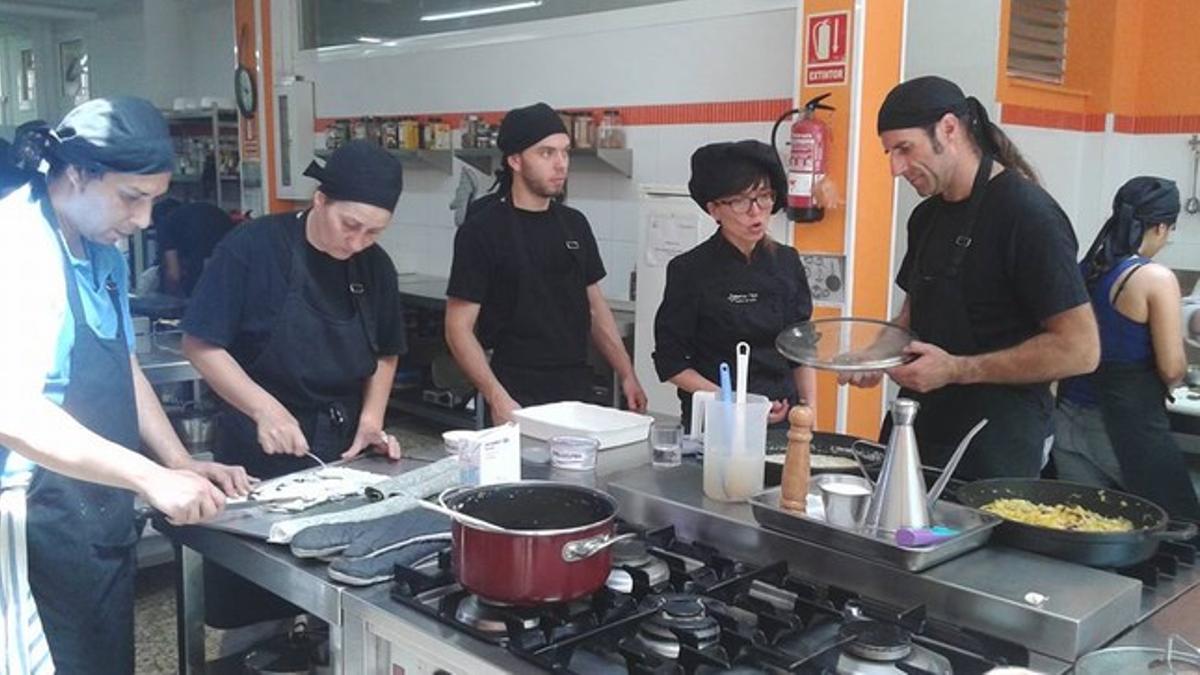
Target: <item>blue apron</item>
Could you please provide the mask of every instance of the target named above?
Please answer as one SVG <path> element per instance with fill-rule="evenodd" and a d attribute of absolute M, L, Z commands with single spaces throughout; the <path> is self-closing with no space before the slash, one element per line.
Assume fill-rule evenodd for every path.
<path fill-rule="evenodd" d="M 27 494 L 28 522 L 29 583 L 40 614 L 54 663 L 60 675 L 83 673 L 91 675 L 130 674 L 134 671 L 134 602 L 135 546 L 138 535 L 131 491 L 70 478 L 38 466 Z M 70 353 L 70 377 L 62 406 L 76 421 L 103 438 L 126 448 L 138 449 L 139 437 L 135 392 L 124 322 L 120 321 L 114 338 L 100 338 L 87 323 L 68 252 L 57 232 L 57 222 L 46 198 L 41 199 L 45 219 L 54 228 L 61 247 L 68 300 L 74 323 L 75 337 Z M 120 310 L 117 286 L 110 281 L 107 288 L 112 304 Z"/>

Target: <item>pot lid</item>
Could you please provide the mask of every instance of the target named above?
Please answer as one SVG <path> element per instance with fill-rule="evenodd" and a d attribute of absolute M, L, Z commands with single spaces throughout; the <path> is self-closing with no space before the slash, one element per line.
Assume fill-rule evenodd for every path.
<path fill-rule="evenodd" d="M 781 354 L 791 360 L 819 369 L 844 372 L 881 370 L 901 365 L 913 359 L 903 351 L 917 336 L 901 325 L 877 320 L 847 317 L 812 320 L 792 325 L 785 329 L 776 338 L 776 348 Z"/>

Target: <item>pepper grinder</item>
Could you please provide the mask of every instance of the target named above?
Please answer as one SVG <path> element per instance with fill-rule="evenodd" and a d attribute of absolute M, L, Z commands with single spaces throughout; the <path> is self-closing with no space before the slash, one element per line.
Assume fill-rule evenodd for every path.
<path fill-rule="evenodd" d="M 810 478 L 810 467 L 811 443 L 813 436 L 814 414 L 812 408 L 802 402 L 790 410 L 788 417 L 790 426 L 787 436 L 788 444 L 781 480 L 781 492 L 780 505 L 783 509 L 802 513 L 805 512 Z"/>

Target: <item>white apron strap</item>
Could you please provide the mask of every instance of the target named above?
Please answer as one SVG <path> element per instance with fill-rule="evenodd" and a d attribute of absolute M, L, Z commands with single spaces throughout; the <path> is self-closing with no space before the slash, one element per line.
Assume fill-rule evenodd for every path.
<path fill-rule="evenodd" d="M 28 582 L 26 539 L 26 489 L 30 473 L 0 478 L 0 675 L 49 675 L 54 673 L 54 667 L 38 613 Z"/>

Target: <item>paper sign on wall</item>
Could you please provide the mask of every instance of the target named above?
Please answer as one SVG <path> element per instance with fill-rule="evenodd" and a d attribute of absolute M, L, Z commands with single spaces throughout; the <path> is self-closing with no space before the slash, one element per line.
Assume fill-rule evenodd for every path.
<path fill-rule="evenodd" d="M 821 86 L 844 85 L 848 80 L 849 29 L 850 15 L 848 11 L 811 14 L 806 19 L 804 81 L 806 86 Z"/>

